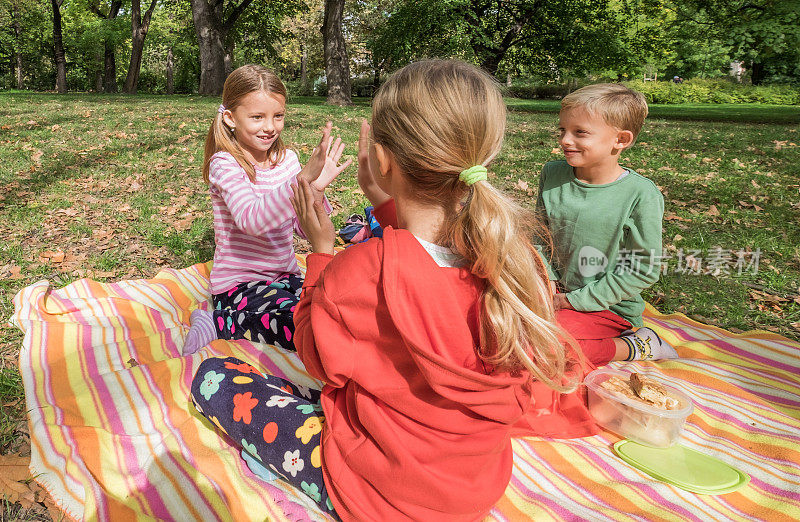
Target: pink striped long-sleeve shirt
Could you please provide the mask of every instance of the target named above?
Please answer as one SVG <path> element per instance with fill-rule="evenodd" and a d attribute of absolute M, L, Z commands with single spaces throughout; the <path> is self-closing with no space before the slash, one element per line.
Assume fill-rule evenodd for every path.
<path fill-rule="evenodd" d="M 284 274 L 300 274 L 293 246 L 293 234 L 296 230 L 302 236 L 295 213 L 290 203 L 291 187 L 302 168 L 294 151 L 287 150 L 284 160 L 273 168 L 265 169 L 256 167 L 256 181 L 251 183 L 246 172 L 228 152 L 217 152 L 211 159 L 209 171 L 210 191 L 213 209 L 216 248 L 211 276 L 211 294 L 222 293 L 241 283 L 255 281 L 271 281 Z"/>

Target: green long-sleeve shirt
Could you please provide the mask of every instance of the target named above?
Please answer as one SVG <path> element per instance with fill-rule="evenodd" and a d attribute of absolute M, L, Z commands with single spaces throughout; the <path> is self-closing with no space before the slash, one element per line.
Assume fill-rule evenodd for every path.
<path fill-rule="evenodd" d="M 625 176 L 611 183 L 600 185 L 588 184 L 577 179 L 572 168 L 564 161 L 552 161 L 544 165 L 540 179 L 537 209 L 545 220 L 553 238 L 554 252 L 544 252 L 552 266 L 555 279 L 561 283 L 572 306 L 578 311 L 598 311 L 608 309 L 628 320 L 635 326 L 641 326 L 644 303 L 640 293 L 658 280 L 661 267 L 662 245 L 663 196 L 653 182 L 632 170 Z"/>

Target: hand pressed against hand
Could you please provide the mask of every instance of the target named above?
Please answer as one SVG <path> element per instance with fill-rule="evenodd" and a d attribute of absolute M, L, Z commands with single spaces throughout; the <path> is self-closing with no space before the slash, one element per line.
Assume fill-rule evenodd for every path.
<path fill-rule="evenodd" d="M 305 167 L 298 176 L 298 181 L 303 180 L 308 181 L 314 193 L 315 200 L 322 201 L 324 189 L 343 171 L 353 162 L 350 158 L 340 166 L 339 161 L 346 145 L 338 137 L 332 144 L 330 135 L 333 124 L 329 121 L 323 129 L 322 135 L 319 143 L 313 152 Z"/>
<path fill-rule="evenodd" d="M 302 173 L 303 177 L 311 181 L 317 177 L 324 166 L 326 154 L 330 143 L 330 136 L 332 128 L 332 122 L 328 121 L 322 131 L 322 135 L 319 143 L 314 149 Z"/>
<path fill-rule="evenodd" d="M 315 201 L 313 190 L 307 181 L 300 179 L 298 185 L 292 185 L 293 194 L 291 198 L 291 203 L 297 216 L 300 226 L 311 244 L 313 253 L 334 254 L 335 232 L 334 227 L 321 202 Z"/>
<path fill-rule="evenodd" d="M 360 187 L 373 206 L 377 207 L 391 197 L 380 188 L 376 181 L 369 162 L 370 132 L 370 126 L 365 118 L 363 118 L 359 137 L 358 166 L 357 179 Z"/>

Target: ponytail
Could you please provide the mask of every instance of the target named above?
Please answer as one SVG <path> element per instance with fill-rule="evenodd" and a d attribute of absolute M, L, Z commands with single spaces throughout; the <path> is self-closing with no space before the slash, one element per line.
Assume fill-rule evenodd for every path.
<path fill-rule="evenodd" d="M 485 180 L 472 184 L 467 201 L 445 229 L 454 251 L 470 262 L 472 273 L 486 280 L 486 289 L 483 295 L 480 335 L 481 356 L 488 364 L 503 368 L 525 368 L 537 380 L 560 392 L 572 392 L 578 383 L 564 379 L 570 360 L 564 346 L 564 333 L 555 321 L 555 314 L 547 271 L 530 239 L 534 237 L 548 238 L 546 230 L 532 213 L 524 209 Z"/>

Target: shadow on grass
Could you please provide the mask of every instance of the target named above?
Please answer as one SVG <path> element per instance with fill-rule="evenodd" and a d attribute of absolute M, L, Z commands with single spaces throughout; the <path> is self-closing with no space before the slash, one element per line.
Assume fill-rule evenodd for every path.
<path fill-rule="evenodd" d="M 800 106 L 751 104 L 685 104 L 669 105 L 649 104 L 649 118 L 674 120 L 761 123 L 795 124 L 800 123 Z M 510 111 L 517 112 L 544 113 L 557 113 L 560 108 L 560 102 L 556 100 L 528 100 L 513 98 L 506 98 L 506 103 Z"/>
<path fill-rule="evenodd" d="M 96 168 L 117 163 L 116 153 L 127 149 L 156 150 L 174 143 L 172 136 L 164 135 L 164 137 L 157 140 L 149 138 L 147 143 L 135 143 L 122 145 L 114 147 L 106 147 L 85 153 L 77 153 L 70 151 L 65 151 L 56 158 L 52 158 L 43 162 L 40 168 L 30 175 L 16 179 L 17 185 L 5 188 L 5 201 L 7 205 L 13 202 L 17 205 L 23 205 L 36 196 L 44 188 L 64 179 L 68 179 L 78 173 L 84 168 Z M 52 121 L 66 121 L 67 118 L 60 118 Z"/>

